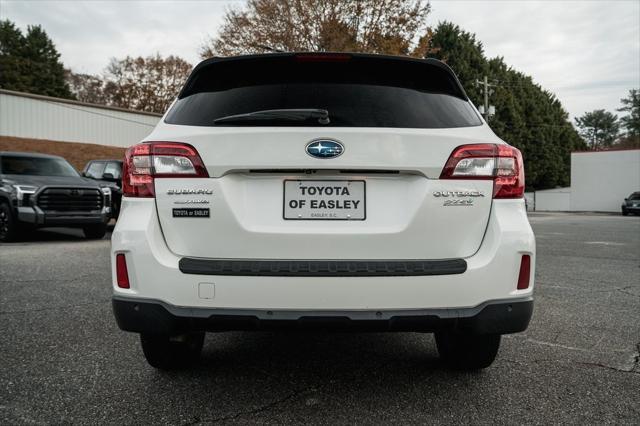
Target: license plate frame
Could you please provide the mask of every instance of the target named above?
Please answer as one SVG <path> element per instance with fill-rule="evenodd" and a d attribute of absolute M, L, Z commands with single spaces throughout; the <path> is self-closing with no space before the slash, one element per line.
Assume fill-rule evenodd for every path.
<path fill-rule="evenodd" d="M 284 220 L 311 221 L 363 221 L 367 219 L 366 202 L 366 181 L 361 179 L 285 179 L 283 182 L 283 211 L 282 216 Z M 313 217 L 307 215 L 307 209 L 293 213 L 293 208 L 288 205 L 295 195 L 290 193 L 290 197 L 287 196 L 287 186 L 292 184 L 291 183 L 300 185 L 304 183 L 310 184 L 317 183 L 329 183 L 348 188 L 354 183 L 353 189 L 361 185 L 361 190 L 357 189 L 358 193 L 356 197 L 345 199 L 340 199 L 340 201 L 357 201 L 362 203 L 362 207 L 356 206 L 356 214 L 354 217 L 347 214 L 340 216 L 329 216 L 329 212 L 321 212 L 315 213 L 323 216 Z M 327 201 L 324 194 L 321 198 L 306 195 L 303 199 L 308 201 L 321 199 Z M 334 210 L 343 210 L 335 208 Z"/>

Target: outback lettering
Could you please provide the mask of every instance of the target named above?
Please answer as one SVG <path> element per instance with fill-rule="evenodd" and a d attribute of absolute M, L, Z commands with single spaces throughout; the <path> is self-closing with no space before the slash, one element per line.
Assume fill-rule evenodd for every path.
<path fill-rule="evenodd" d="M 436 191 L 432 194 L 436 197 L 484 197 L 484 192 L 480 191 Z"/>

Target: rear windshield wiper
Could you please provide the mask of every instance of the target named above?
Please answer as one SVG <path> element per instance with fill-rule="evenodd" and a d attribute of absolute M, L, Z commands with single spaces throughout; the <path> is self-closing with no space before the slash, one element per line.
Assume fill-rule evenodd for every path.
<path fill-rule="evenodd" d="M 241 114 L 225 116 L 214 120 L 213 124 L 234 123 L 262 121 L 301 121 L 316 120 L 320 124 L 329 124 L 329 114 L 327 110 L 321 109 L 274 109 L 272 110 L 264 110 Z"/>

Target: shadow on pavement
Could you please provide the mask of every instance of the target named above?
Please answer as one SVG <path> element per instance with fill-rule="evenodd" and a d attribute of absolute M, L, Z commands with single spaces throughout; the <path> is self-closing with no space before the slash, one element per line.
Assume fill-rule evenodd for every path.
<path fill-rule="evenodd" d="M 73 242 L 92 241 L 86 239 L 81 228 L 42 228 L 29 231 L 25 231 L 19 236 L 17 240 L 11 243 L 2 243 L 5 245 L 41 242 Z M 110 239 L 114 225 L 108 225 L 107 229 L 107 233 L 103 239 Z"/>
<path fill-rule="evenodd" d="M 392 372 L 398 373 L 398 368 L 411 376 L 418 369 L 446 371 L 439 358 L 431 334 L 411 333 L 370 333 L 326 332 L 235 332 L 224 335 L 208 334 L 199 365 L 188 369 L 189 374 L 219 374 L 220 370 L 237 372 L 239 368 L 261 373 L 268 372 L 272 375 L 300 379 L 320 378 L 328 376 L 341 382 L 346 376 L 350 382 L 353 378 Z"/>

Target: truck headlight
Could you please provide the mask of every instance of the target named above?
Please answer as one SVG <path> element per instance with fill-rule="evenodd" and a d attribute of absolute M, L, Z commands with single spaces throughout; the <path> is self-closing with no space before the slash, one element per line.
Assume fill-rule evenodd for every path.
<path fill-rule="evenodd" d="M 29 205 L 31 197 L 38 189 L 38 187 L 25 185 L 12 185 L 16 191 L 16 197 L 18 201 L 18 205 L 21 206 L 25 205 Z"/>
<path fill-rule="evenodd" d="M 108 187 L 101 187 L 100 189 L 103 194 L 104 200 L 104 206 L 105 212 L 110 213 L 111 213 L 111 202 L 112 204 L 111 196 L 112 192 L 110 188 Z"/>

